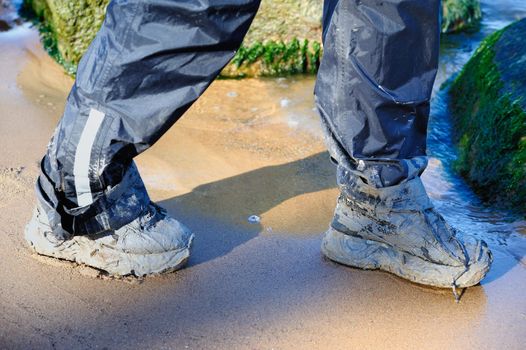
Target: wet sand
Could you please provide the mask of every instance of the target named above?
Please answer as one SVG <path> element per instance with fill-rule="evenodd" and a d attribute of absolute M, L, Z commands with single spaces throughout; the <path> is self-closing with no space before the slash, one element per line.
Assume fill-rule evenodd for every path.
<path fill-rule="evenodd" d="M 152 197 L 197 233 L 193 253 L 186 270 L 160 277 L 126 281 L 101 279 L 93 269 L 33 256 L 22 241 L 23 229 L 33 210 L 32 188 L 39 161 L 59 117 L 71 82 L 41 49 L 36 32 L 23 26 L 0 35 L 0 238 L 0 348 L 67 349 L 109 348 L 187 349 L 421 349 L 522 349 L 526 339 L 526 239 L 519 232 L 523 223 L 502 223 L 512 228 L 509 235 L 475 232 L 487 239 L 495 254 L 494 267 L 481 285 L 468 289 L 457 305 L 450 291 L 417 286 L 385 273 L 345 268 L 322 258 L 319 248 L 323 232 L 329 223 L 338 191 L 334 185 L 334 171 L 322 144 L 317 116 L 313 110 L 312 79 L 216 81 L 203 97 L 153 148 L 136 159 Z M 424 179 L 437 206 L 454 218 L 454 210 L 446 210 L 455 200 L 455 187 L 450 183 L 439 160 L 433 158 Z M 247 219 L 251 215 L 261 216 L 260 224 L 250 224 Z"/>

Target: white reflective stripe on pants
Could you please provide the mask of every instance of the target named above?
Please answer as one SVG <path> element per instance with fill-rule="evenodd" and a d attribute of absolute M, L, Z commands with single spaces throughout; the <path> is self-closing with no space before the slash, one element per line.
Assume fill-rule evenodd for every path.
<path fill-rule="evenodd" d="M 90 186 L 89 172 L 91 157 L 91 153 L 94 142 L 99 129 L 105 116 L 104 113 L 91 108 L 88 118 L 81 135 L 76 151 L 74 165 L 74 170 L 75 186 L 78 204 L 80 207 L 89 205 L 93 203 L 93 198 Z"/>

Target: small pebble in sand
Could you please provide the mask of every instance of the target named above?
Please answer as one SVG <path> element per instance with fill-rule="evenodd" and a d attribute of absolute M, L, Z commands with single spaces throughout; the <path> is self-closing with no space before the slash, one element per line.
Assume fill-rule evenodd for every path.
<path fill-rule="evenodd" d="M 230 97 L 237 97 L 238 95 L 238 93 L 234 91 L 231 91 L 227 93 L 227 96 Z"/>
<path fill-rule="evenodd" d="M 281 107 L 284 108 L 288 107 L 290 104 L 290 100 L 286 99 L 282 99 L 280 102 Z"/>
<path fill-rule="evenodd" d="M 261 220 L 259 216 L 256 215 L 252 215 L 248 217 L 248 222 L 254 224 L 260 223 Z"/>

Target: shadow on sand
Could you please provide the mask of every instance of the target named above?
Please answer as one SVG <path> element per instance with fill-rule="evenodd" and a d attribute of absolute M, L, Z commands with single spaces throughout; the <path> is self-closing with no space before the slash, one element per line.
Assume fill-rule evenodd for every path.
<path fill-rule="evenodd" d="M 416 324 L 447 315 L 454 320 L 461 318 L 460 332 L 469 330 L 485 310 L 486 298 L 483 287 L 475 287 L 470 290 L 465 304 L 469 311 L 456 307 L 449 290 L 440 291 L 421 288 L 388 274 L 344 268 L 320 258 L 320 235 L 301 236 L 272 235 L 255 240 L 263 226 L 246 222 L 249 215 L 264 213 L 293 197 L 335 187 L 335 171 L 325 152 L 307 158 L 280 165 L 263 168 L 197 187 L 191 192 L 159 203 L 196 232 L 196 241 L 189 267 L 176 273 L 149 279 L 138 285 L 129 285 L 119 281 L 89 280 L 76 276 L 65 285 L 77 297 L 76 302 L 44 314 L 45 325 L 40 322 L 38 348 L 51 347 L 85 349 L 98 347 L 135 348 L 183 348 L 190 345 L 194 348 L 247 348 L 280 346 L 287 347 L 311 335 L 311 329 L 318 335 L 337 331 L 341 335 L 348 334 L 349 325 L 379 323 L 378 329 L 394 326 L 390 319 L 396 314 L 403 323 L 416 320 Z M 64 276 L 47 274 L 46 280 L 52 287 L 64 284 Z M 14 335 L 8 339 L 13 348 L 27 348 L 27 341 Z M 377 315 L 384 312 L 386 306 L 397 311 L 379 319 Z M 424 312 L 411 313 L 415 308 Z M 352 343 L 352 337 L 345 341 Z"/>
<path fill-rule="evenodd" d="M 279 165 L 266 167 L 228 178 L 196 187 L 192 192 L 163 201 L 158 203 L 192 229 L 196 235 L 194 252 L 189 265 L 198 264 L 225 255 L 237 246 L 257 236 L 264 229 L 260 223 L 253 224 L 248 222 L 248 217 L 252 215 L 259 216 L 285 201 L 300 195 L 319 191 L 335 187 L 335 166 L 330 162 L 328 153 L 316 153 L 306 158 Z"/>

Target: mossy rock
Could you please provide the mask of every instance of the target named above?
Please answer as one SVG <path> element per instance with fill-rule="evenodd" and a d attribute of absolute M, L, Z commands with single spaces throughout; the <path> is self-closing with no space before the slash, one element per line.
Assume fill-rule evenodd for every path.
<path fill-rule="evenodd" d="M 442 33 L 453 33 L 466 30 L 472 30 L 478 28 L 482 15 L 480 4 L 480 0 L 442 0 Z"/>
<path fill-rule="evenodd" d="M 104 19 L 106 7 L 109 0 L 24 0 L 21 12 L 24 16 L 37 20 L 43 43 L 45 48 L 52 57 L 59 63 L 64 66 L 67 72 L 71 74 L 75 73 L 77 64 L 98 31 Z"/>
<path fill-rule="evenodd" d="M 294 74 L 313 74 L 317 72 L 322 53 L 320 40 L 321 38 L 322 0 L 263 0 L 257 15 L 240 49 L 230 64 L 220 73 L 224 77 L 235 78 L 249 76 L 280 76 Z"/>
<path fill-rule="evenodd" d="M 484 40 L 473 56 L 453 82 L 450 91 L 456 141 L 458 145 L 459 155 L 455 167 L 474 187 L 483 198 L 526 213 L 526 43 L 523 38 L 526 34 L 526 19 L 523 19 L 491 35 Z"/>
<path fill-rule="evenodd" d="M 223 71 L 222 75 L 228 77 L 267 75 L 273 76 L 300 73 L 315 73 L 318 67 L 321 51 L 321 33 L 322 0 L 263 0 L 259 11 L 241 49 L 232 63 Z M 24 0 L 25 13 L 32 13 L 39 21 L 44 43 L 49 53 L 72 74 L 77 64 L 102 23 L 108 0 Z M 443 0 L 443 32 L 452 32 L 471 27 L 480 19 L 480 9 L 479 0 Z"/>

